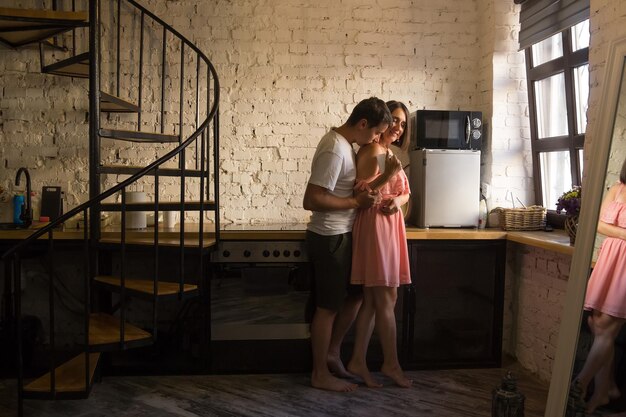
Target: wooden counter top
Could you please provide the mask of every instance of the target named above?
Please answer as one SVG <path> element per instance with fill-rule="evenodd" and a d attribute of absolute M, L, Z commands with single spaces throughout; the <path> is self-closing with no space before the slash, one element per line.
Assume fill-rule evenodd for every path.
<path fill-rule="evenodd" d="M 539 231 L 509 231 L 506 238 L 508 241 L 515 242 L 535 247 L 537 247 L 565 254 L 572 255 L 574 251 L 574 246 L 569 245 L 569 235 L 563 230 L 558 229 L 551 232 Z"/>
<path fill-rule="evenodd" d="M 483 240 L 506 239 L 507 232 L 500 229 L 423 229 L 412 227 L 407 227 L 406 230 L 408 240 Z"/>
<path fill-rule="evenodd" d="M 551 232 L 539 231 L 506 231 L 498 229 L 422 229 L 407 227 L 407 240 L 420 240 L 425 239 L 429 240 L 446 239 L 459 240 L 463 239 L 472 240 L 482 240 L 505 239 L 509 241 L 553 251 L 560 253 L 572 255 L 575 247 L 569 245 L 569 237 L 564 230 L 555 230 Z"/>
<path fill-rule="evenodd" d="M 29 237 L 32 233 L 48 224 L 46 223 L 35 222 L 27 229 L 16 229 L 0 230 L 0 240 L 21 240 Z M 83 238 L 85 232 L 81 229 L 54 229 L 53 234 L 55 239 L 64 240 L 78 240 Z M 40 239 L 48 239 L 48 234 L 44 234 Z"/>
<path fill-rule="evenodd" d="M 127 229 L 126 234 L 126 243 L 131 244 L 148 245 L 154 243 L 154 228 L 150 227 L 145 229 L 136 229 L 138 230 Z M 164 246 L 178 246 L 180 239 L 180 230 L 178 227 L 171 229 L 160 228 L 159 233 L 159 243 Z M 0 230 L 0 241 L 5 240 L 21 240 L 26 238 L 41 227 L 41 225 L 37 225 L 28 229 L 6 230 Z M 55 240 L 82 240 L 84 237 L 84 230 L 75 228 L 60 228 L 54 230 L 53 235 Z M 118 224 L 117 226 L 106 226 L 101 232 L 101 242 L 106 243 L 120 243 L 120 232 L 121 228 Z M 185 236 L 185 242 L 187 246 L 198 246 L 199 242 L 199 234 L 197 225 L 186 225 Z M 203 245 L 206 248 L 215 245 L 214 232 L 214 227 L 205 225 L 205 229 Z M 38 238 L 41 239 L 48 239 L 48 233 Z"/>
<path fill-rule="evenodd" d="M 413 227 L 407 227 L 407 240 L 488 240 L 501 239 L 571 255 L 574 247 L 569 245 L 569 239 L 564 230 L 556 230 L 552 232 L 536 231 L 504 231 L 500 229 L 421 229 Z M 278 230 L 270 226 L 244 226 L 221 231 L 221 240 L 303 240 L 305 236 L 305 225 L 295 225 L 284 225 L 284 230 Z M 140 230 L 127 230 L 126 242 L 130 244 L 142 244 L 147 245 L 153 243 L 154 228 L 148 228 Z M 161 244 L 172 246 L 178 245 L 180 229 L 178 227 L 171 229 L 161 228 L 159 232 L 159 240 Z M 60 229 L 54 231 L 54 238 L 61 240 L 79 240 L 83 238 L 83 229 Z M 27 238 L 35 229 L 22 230 L 0 230 L 0 240 L 19 240 Z M 109 243 L 119 242 L 120 236 L 120 226 L 108 226 L 102 230 L 102 241 Z M 185 240 L 187 244 L 193 246 L 198 244 L 199 233 L 197 224 L 185 224 Z M 212 224 L 206 224 L 204 228 L 205 237 L 204 242 L 204 248 L 214 245 L 214 228 Z M 45 234 L 41 239 L 48 238 Z"/>

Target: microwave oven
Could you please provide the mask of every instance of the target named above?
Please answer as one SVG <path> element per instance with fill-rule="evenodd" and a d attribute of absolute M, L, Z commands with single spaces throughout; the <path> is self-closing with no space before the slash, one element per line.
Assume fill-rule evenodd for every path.
<path fill-rule="evenodd" d="M 412 149 L 450 149 L 473 150 L 481 150 L 482 144 L 482 112 L 474 111 L 419 110 L 410 115 L 410 119 L 412 135 Z"/>

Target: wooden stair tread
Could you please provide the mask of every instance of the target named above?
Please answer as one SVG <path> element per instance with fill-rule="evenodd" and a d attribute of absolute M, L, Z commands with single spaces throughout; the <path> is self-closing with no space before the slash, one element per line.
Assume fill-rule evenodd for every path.
<path fill-rule="evenodd" d="M 87 390 L 85 383 L 85 359 L 84 354 L 80 354 L 56 368 L 55 377 L 55 390 L 60 393 L 65 392 L 82 392 Z M 40 392 L 38 393 L 50 392 L 51 373 L 47 373 L 24 387 L 24 391 L 29 392 Z M 93 381 L 93 377 L 100 357 L 100 353 L 96 352 L 89 354 L 89 369 L 90 381 Z"/>
<path fill-rule="evenodd" d="M 125 281 L 125 287 L 129 290 L 152 295 L 154 294 L 154 286 L 153 281 L 142 279 L 127 279 Z M 178 294 L 180 287 L 178 283 L 172 282 L 165 282 L 161 281 L 157 283 L 157 295 L 161 296 Z M 119 277 L 109 276 L 98 276 L 94 278 L 98 282 L 117 287 L 121 287 L 121 280 Z M 189 284 L 183 284 L 183 292 L 190 292 L 198 289 L 197 285 Z"/>
<path fill-rule="evenodd" d="M 83 11 L 71 12 L 73 11 L 60 11 L 36 9 L 25 9 L 0 7 L 0 41 L 14 47 L 22 46 L 31 43 L 38 42 L 73 28 L 86 25 L 88 20 L 88 13 Z"/>
<path fill-rule="evenodd" d="M 171 143 L 173 142 L 178 143 L 180 139 L 178 135 L 174 135 L 137 131 L 131 131 L 108 129 L 100 129 L 99 133 L 101 137 L 105 138 L 129 141 L 134 142 L 157 143 Z"/>
<path fill-rule="evenodd" d="M 78 78 L 89 78 L 89 53 L 87 52 L 57 62 L 43 67 L 42 72 L 55 75 L 75 77 Z"/>
<path fill-rule="evenodd" d="M 89 345 L 93 346 L 117 343 L 120 343 L 120 322 L 119 318 L 109 315 L 101 313 L 94 313 L 90 315 L 89 340 Z M 153 335 L 129 323 L 125 323 L 124 342 L 150 339 Z"/>
<path fill-rule="evenodd" d="M 100 112 L 119 113 L 135 113 L 139 112 L 139 108 L 137 105 L 115 96 L 101 91 L 100 94 Z"/>
<path fill-rule="evenodd" d="M 140 166 L 118 165 L 112 164 L 114 165 L 103 165 L 99 167 L 98 171 L 102 174 L 133 175 L 145 167 Z M 174 168 L 162 167 L 157 170 L 157 174 L 160 176 L 172 176 L 177 177 L 181 176 L 182 171 L 178 168 Z M 185 177 L 202 177 L 202 171 L 190 169 L 185 169 Z M 145 175 L 155 175 L 153 170 Z"/>
<path fill-rule="evenodd" d="M 40 9 L 26 9 L 14 8 L 0 7 L 0 20 L 5 20 L 14 18 L 23 19 L 27 21 L 50 20 L 75 21 L 84 22 L 88 22 L 88 12 L 84 11 L 60 11 Z"/>

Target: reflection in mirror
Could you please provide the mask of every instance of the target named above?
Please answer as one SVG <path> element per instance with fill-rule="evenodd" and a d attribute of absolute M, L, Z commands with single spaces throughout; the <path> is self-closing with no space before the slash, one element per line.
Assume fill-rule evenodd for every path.
<path fill-rule="evenodd" d="M 626 106 L 626 98 L 623 90 L 619 100 L 612 140 L 612 146 L 608 163 L 604 197 L 600 209 L 596 242 L 593 259 L 595 260 L 587 287 L 584 304 L 585 313 L 582 320 L 573 374 L 577 392 L 585 402 L 585 412 L 592 413 L 597 409 L 610 403 L 614 411 L 625 411 L 624 403 L 619 401 L 626 373 L 624 361 L 624 338 L 623 325 L 626 320 L 626 243 L 623 236 L 626 225 L 626 164 L 622 139 L 626 127 L 624 113 Z M 602 244 L 598 250 L 598 242 Z"/>
<path fill-rule="evenodd" d="M 588 159 L 588 174 L 585 178 L 583 189 L 583 201 L 575 249 L 572 261 L 563 315 L 554 365 L 545 417 L 565 416 L 570 380 L 575 379 L 583 397 L 588 390 L 588 402 L 585 406 L 591 411 L 619 396 L 619 387 L 613 382 L 615 377 L 612 357 L 614 342 L 624 321 L 620 316 L 626 318 L 626 242 L 619 237 L 626 227 L 626 187 L 618 184 L 623 163 L 626 157 L 626 146 L 623 142 L 626 130 L 626 95 L 624 63 L 626 55 L 626 38 L 612 44 L 609 50 L 603 95 L 606 101 L 600 105 L 597 124 L 594 134 L 593 152 Z M 586 301 L 585 294 L 592 258 L 597 260 Z M 615 264 L 621 265 L 623 274 L 617 273 L 618 279 L 612 279 Z M 581 322 L 583 299 L 589 311 L 585 313 L 585 320 Z M 606 239 L 606 243 L 601 255 L 597 254 L 600 242 Z M 598 230 L 604 237 L 596 239 L 599 214 L 601 221 Z M 600 205 L 604 196 L 606 199 L 600 215 Z M 621 293 L 616 289 L 616 285 L 623 288 Z M 591 382 L 596 375 L 596 386 Z M 569 407 L 571 412 L 572 402 L 570 397 Z M 626 370 L 621 377 L 626 379 Z"/>

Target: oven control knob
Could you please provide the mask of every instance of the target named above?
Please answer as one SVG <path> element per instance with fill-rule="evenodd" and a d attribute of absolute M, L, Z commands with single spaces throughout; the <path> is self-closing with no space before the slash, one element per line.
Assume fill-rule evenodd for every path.
<path fill-rule="evenodd" d="M 285 257 L 289 257 L 291 253 L 290 252 L 289 250 L 284 250 L 283 252 L 283 256 Z"/>
<path fill-rule="evenodd" d="M 268 257 L 270 256 L 270 252 L 268 250 L 264 250 L 262 254 L 263 254 L 264 257 Z"/>
<path fill-rule="evenodd" d="M 244 250 L 243 255 L 243 256 L 247 258 L 251 256 L 251 252 L 248 250 Z"/>
<path fill-rule="evenodd" d="M 301 253 L 299 250 L 294 250 L 293 254 L 295 258 L 296 257 L 300 257 Z"/>
<path fill-rule="evenodd" d="M 222 254 L 224 256 L 222 257 L 228 258 L 230 255 L 230 251 L 226 250 L 224 250 Z"/>
<path fill-rule="evenodd" d="M 273 256 L 275 257 L 279 257 L 280 255 L 280 251 L 278 250 L 274 250 L 273 252 Z"/>

